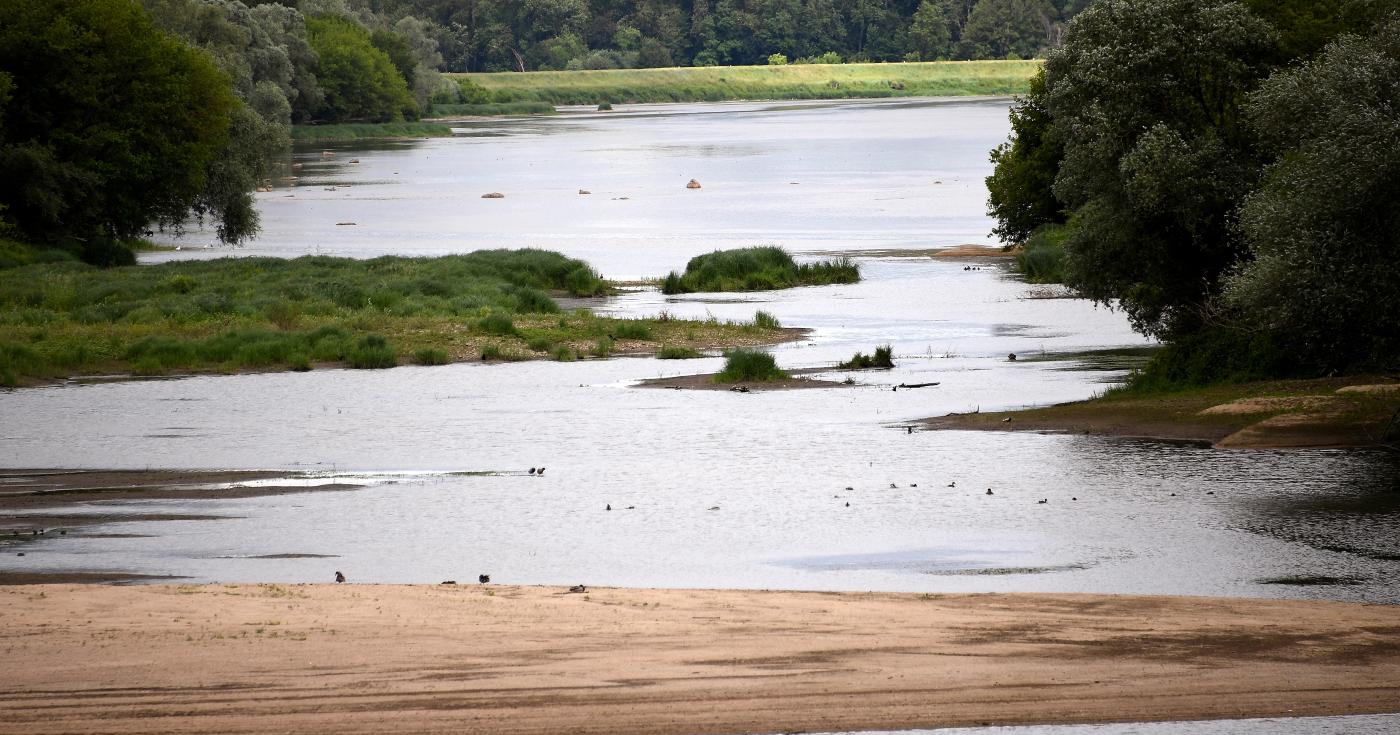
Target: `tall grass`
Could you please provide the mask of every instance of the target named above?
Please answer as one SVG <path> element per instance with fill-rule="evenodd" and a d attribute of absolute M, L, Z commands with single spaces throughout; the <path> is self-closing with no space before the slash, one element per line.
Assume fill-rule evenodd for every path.
<path fill-rule="evenodd" d="M 475 74 L 450 76 L 469 79 L 498 98 L 564 104 L 590 104 L 629 102 L 674 102 L 779 99 L 823 99 L 922 96 L 1012 95 L 1027 92 L 1030 78 L 1040 67 L 1039 61 L 970 61 L 873 64 L 818 64 L 775 66 L 745 66 Z"/>
<path fill-rule="evenodd" d="M 769 246 L 717 251 L 694 257 L 687 264 L 684 274 L 669 273 L 662 285 L 663 294 L 706 292 L 772 290 L 809 285 L 823 285 L 837 283 L 853 283 L 860 280 L 859 268 L 847 258 L 800 265 L 782 248 Z"/>
<path fill-rule="evenodd" d="M 868 369 L 873 368 L 888 369 L 894 367 L 891 344 L 875 347 L 873 355 L 868 355 L 858 352 L 848 361 L 840 363 L 838 367 L 845 369 Z"/>
<path fill-rule="evenodd" d="M 338 141 L 380 138 L 403 138 L 446 137 L 452 134 L 451 127 L 439 123 L 425 122 L 391 122 L 389 123 L 350 123 L 315 125 L 297 125 L 292 127 L 292 137 L 294 141 Z"/>
<path fill-rule="evenodd" d="M 777 368 L 775 360 L 771 354 L 760 351 L 739 348 L 727 352 L 723 370 L 714 376 L 714 381 L 718 383 L 751 382 L 763 382 L 790 378 L 789 374 Z"/>

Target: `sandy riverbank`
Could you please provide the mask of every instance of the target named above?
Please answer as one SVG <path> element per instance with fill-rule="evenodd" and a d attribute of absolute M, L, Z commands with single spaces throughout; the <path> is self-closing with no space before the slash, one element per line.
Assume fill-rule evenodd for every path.
<path fill-rule="evenodd" d="M 1277 381 L 1206 387 L 1172 394 L 1146 396 L 1114 394 L 1092 400 L 1022 410 L 948 415 L 918 422 L 926 429 L 1032 431 L 1196 441 L 1222 448 L 1400 447 L 1400 382 L 1388 376 L 1355 376 L 1344 378 Z"/>
<path fill-rule="evenodd" d="M 603 589 L 573 595 L 561 588 L 492 586 L 364 586 L 350 584 L 294 586 L 19 586 L 0 589 L 0 636 L 8 665 L 0 670 L 0 732 L 199 732 L 756 733 L 908 728 L 991 723 L 1087 722 L 1392 712 L 1400 709 L 1400 609 L 1390 606 L 1267 600 L 1073 595 L 938 595 Z"/>

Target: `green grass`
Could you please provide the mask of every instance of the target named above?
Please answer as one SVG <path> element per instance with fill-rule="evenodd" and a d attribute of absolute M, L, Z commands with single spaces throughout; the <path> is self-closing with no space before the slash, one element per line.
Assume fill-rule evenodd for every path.
<path fill-rule="evenodd" d="M 303 142 L 316 141 L 320 142 L 383 138 L 403 138 L 446 137 L 452 134 L 450 127 L 439 123 L 425 122 L 395 122 L 391 123 L 352 123 L 317 125 L 297 125 L 292 128 L 292 140 Z"/>
<path fill-rule="evenodd" d="M 694 257 L 688 263 L 683 275 L 672 271 L 662 282 L 662 291 L 666 294 L 705 292 L 772 290 L 801 286 L 859 282 L 859 267 L 846 258 L 829 261 L 798 265 L 784 249 L 770 246 L 718 251 Z"/>
<path fill-rule="evenodd" d="M 431 107 L 431 116 L 437 118 L 449 117 L 527 115 L 553 115 L 557 112 L 553 104 L 537 101 L 517 101 L 519 102 L 436 104 Z"/>
<path fill-rule="evenodd" d="M 683 346 L 665 345 L 657 353 L 657 359 L 693 359 L 703 357 L 703 355 L 700 351 L 693 348 Z"/>
<path fill-rule="evenodd" d="M 892 346 L 884 345 L 875 348 L 873 355 L 868 355 L 858 352 L 848 361 L 837 366 L 844 369 L 865 369 L 878 368 L 887 369 L 895 367 L 892 357 Z"/>
<path fill-rule="evenodd" d="M 1012 95 L 1027 92 L 1030 78 L 1039 68 L 1040 61 L 970 61 L 873 64 L 814 64 L 775 66 L 684 67 L 672 68 L 582 71 L 514 72 L 448 75 L 467 79 L 499 98 L 562 104 L 751 100 L 862 98 L 908 96 Z"/>
<path fill-rule="evenodd" d="M 1069 225 L 1047 224 L 1036 229 L 1026 241 L 1022 250 L 1015 254 L 1015 267 L 1030 283 L 1062 283 L 1064 279 L 1063 272 L 1064 249 L 1063 244 L 1071 232 Z"/>
<path fill-rule="evenodd" d="M 762 382 L 786 379 L 791 375 L 777 368 L 775 360 L 771 354 L 760 351 L 738 348 L 727 352 L 723 370 L 714 376 L 715 383 Z"/>

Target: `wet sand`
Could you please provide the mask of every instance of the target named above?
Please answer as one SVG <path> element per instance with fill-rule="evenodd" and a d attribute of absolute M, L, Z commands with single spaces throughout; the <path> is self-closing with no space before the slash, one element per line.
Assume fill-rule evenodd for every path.
<path fill-rule="evenodd" d="M 493 586 L 364 586 L 347 585 L 134 586 L 23 585 L 0 589 L 0 636 L 8 665 L 0 670 L 0 732 L 142 733 L 403 732 L 558 733 L 757 733 L 909 728 L 979 724 L 1054 723 L 1382 713 L 1400 710 L 1400 608 L 1330 602 L 1081 595 L 933 595 L 694 590 L 593 589 L 574 595 L 561 588 Z"/>

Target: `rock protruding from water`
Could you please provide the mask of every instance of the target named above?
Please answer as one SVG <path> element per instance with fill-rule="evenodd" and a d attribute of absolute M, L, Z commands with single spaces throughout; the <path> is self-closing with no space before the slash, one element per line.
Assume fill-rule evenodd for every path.
<path fill-rule="evenodd" d="M 687 189 L 698 189 L 702 188 L 700 183 L 695 179 L 690 179 L 686 186 Z"/>
<path fill-rule="evenodd" d="M 498 192 L 491 192 L 482 195 L 481 198 L 486 199 L 501 199 L 505 198 L 505 194 Z"/>

